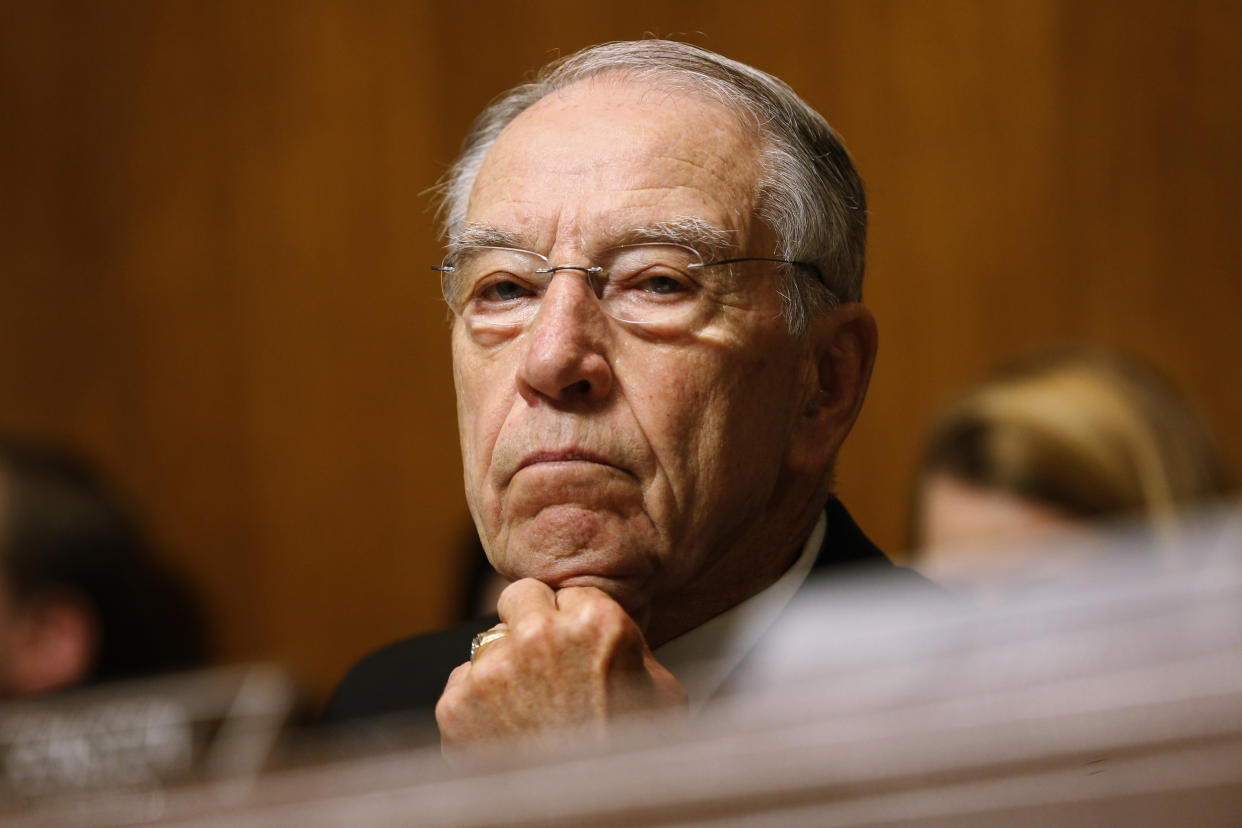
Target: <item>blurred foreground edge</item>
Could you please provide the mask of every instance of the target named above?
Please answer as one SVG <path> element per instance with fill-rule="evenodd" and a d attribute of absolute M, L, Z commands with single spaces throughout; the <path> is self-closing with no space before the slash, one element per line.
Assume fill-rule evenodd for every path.
<path fill-rule="evenodd" d="M 203 777 L 158 791 L 105 791 L 75 802 L 38 801 L 11 820 L 16 825 L 184 824 L 189 825 L 694 825 L 937 826 L 1031 825 L 1230 826 L 1242 823 L 1242 512 L 1232 507 L 1207 514 L 1173 538 L 1126 531 L 1081 540 L 1098 564 L 1077 581 L 1015 591 L 998 605 L 978 611 L 862 583 L 827 585 L 793 607 L 738 681 L 735 692 L 690 722 L 638 722 L 606 752 L 558 748 L 521 767 L 505 766 L 502 750 L 486 772 L 451 774 L 434 750 L 391 751 L 383 756 L 325 760 L 269 770 L 247 784 Z"/>
<path fill-rule="evenodd" d="M 230 786 L 248 785 L 267 764 L 296 700 L 293 683 L 280 669 L 266 666 L 241 666 L 114 682 L 0 704 L 0 821 L 7 825 L 24 814 L 43 824 L 104 824 L 138 819 L 132 801 L 158 801 L 170 787 L 224 779 Z M 105 808 L 119 796 L 132 803 L 118 811 Z"/>

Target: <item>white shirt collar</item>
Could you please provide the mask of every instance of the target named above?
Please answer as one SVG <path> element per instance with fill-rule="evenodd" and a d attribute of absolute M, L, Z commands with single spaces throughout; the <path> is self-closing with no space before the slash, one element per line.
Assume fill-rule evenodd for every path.
<path fill-rule="evenodd" d="M 710 699 L 778 617 L 807 578 L 826 534 L 827 522 L 825 513 L 821 513 L 797 560 L 778 580 L 768 587 L 703 624 L 656 648 L 653 652 L 655 658 L 679 680 L 688 694 L 690 710 L 695 713 Z"/>

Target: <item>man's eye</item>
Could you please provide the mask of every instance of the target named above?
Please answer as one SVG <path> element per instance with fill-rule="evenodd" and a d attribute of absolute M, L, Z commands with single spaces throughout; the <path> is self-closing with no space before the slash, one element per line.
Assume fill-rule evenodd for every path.
<path fill-rule="evenodd" d="M 651 293 L 663 295 L 668 295 L 686 291 L 687 287 L 675 278 L 668 276 L 652 276 L 641 281 L 637 284 L 638 289 Z"/>
<path fill-rule="evenodd" d="M 476 296 L 484 301 L 509 302 L 533 295 L 533 291 L 521 283 L 510 280 L 496 280 L 480 286 L 476 291 Z"/>

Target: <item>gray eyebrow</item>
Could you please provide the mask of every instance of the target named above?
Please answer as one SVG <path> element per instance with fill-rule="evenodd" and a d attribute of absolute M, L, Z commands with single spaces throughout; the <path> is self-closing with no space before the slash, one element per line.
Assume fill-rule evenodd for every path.
<path fill-rule="evenodd" d="M 733 248 L 732 238 L 734 233 L 702 218 L 691 216 L 684 216 L 606 234 L 608 247 L 645 243 L 667 243 L 684 245 L 695 249 L 710 260 L 727 255 Z M 466 246 L 487 246 L 531 250 L 530 240 L 517 233 L 481 223 L 467 223 L 449 242 L 450 251 Z"/>
<path fill-rule="evenodd" d="M 686 216 L 629 229 L 617 234 L 614 245 L 646 243 L 668 243 L 685 245 L 698 251 L 710 260 L 724 255 L 733 248 L 732 232 L 701 218 Z"/>
<path fill-rule="evenodd" d="M 448 246 L 450 250 L 456 250 L 464 246 L 486 246 L 511 248 L 529 250 L 529 241 L 518 234 L 488 225 L 477 223 L 468 223 L 450 239 Z"/>

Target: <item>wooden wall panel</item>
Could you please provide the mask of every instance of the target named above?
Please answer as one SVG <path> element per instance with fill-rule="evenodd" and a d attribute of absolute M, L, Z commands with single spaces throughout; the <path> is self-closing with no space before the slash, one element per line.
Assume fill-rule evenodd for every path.
<path fill-rule="evenodd" d="M 1242 15 L 1234 3 L 1085 0 L 798 2 L 567 2 L 276 2 L 65 2 L 0 5 L 0 425 L 77 440 L 115 471 L 176 561 L 203 587 L 227 658 L 275 657 L 294 667 L 317 698 L 364 649 L 447 620 L 457 590 L 455 552 L 464 523 L 444 316 L 427 265 L 439 257 L 427 195 L 480 107 L 553 55 L 609 39 L 672 34 L 762 67 L 786 79 L 842 131 L 868 181 L 873 219 L 866 293 L 881 323 L 881 353 L 871 396 L 839 466 L 840 488 L 863 524 L 890 550 L 904 544 L 905 499 L 921 433 L 942 399 L 995 364 L 1033 347 L 1069 339 L 1116 345 L 1148 357 L 1197 399 L 1236 466 L 1242 464 L 1239 316 L 1242 306 L 1237 225 L 1242 209 Z"/>

